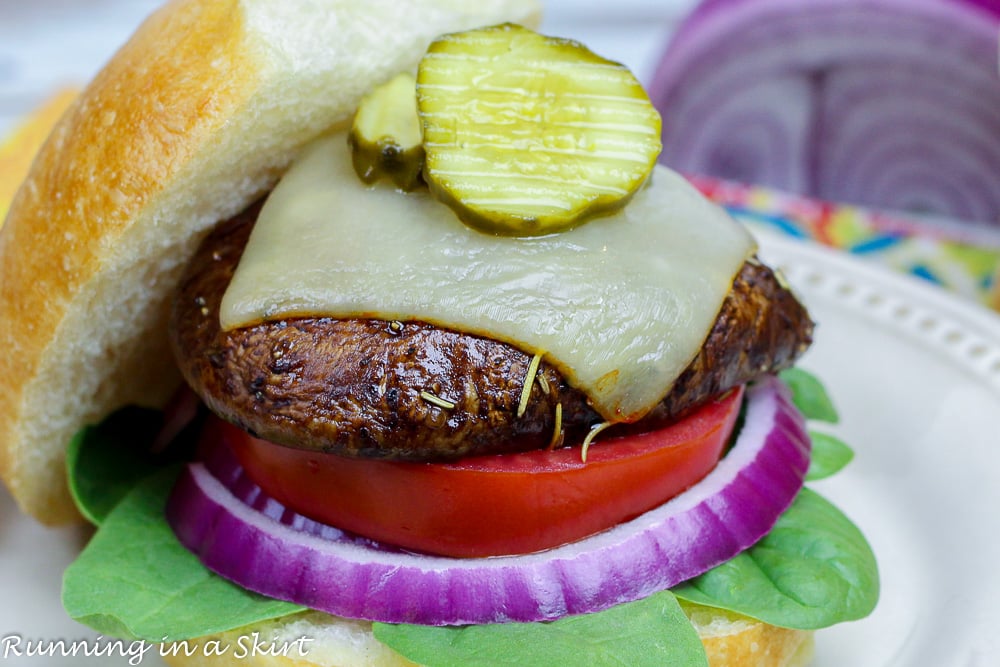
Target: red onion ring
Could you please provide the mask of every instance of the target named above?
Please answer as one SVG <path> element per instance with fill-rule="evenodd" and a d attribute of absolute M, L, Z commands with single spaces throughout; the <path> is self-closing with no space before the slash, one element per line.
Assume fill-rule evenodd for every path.
<path fill-rule="evenodd" d="M 167 506 L 167 519 L 183 544 L 196 553 L 208 568 L 250 590 L 340 616 L 396 623 L 403 622 L 439 625 L 551 620 L 568 615 L 594 612 L 671 587 L 735 556 L 765 535 L 800 490 L 809 460 L 809 443 L 802 418 L 790 401 L 786 387 L 772 376 L 749 388 L 746 420 L 733 448 L 710 474 L 684 494 L 627 523 L 584 540 L 536 554 L 478 559 L 455 559 L 399 552 L 318 524 L 289 511 L 265 496 L 227 462 L 217 459 L 210 464 L 225 483 L 204 464 L 190 464 L 182 474 Z"/>
<path fill-rule="evenodd" d="M 683 22 L 666 50 L 650 86 L 650 96 L 663 115 L 664 161 L 681 171 L 770 186 L 823 199 L 948 216 L 1000 224 L 1000 192 L 995 175 L 1000 172 L 1000 74 L 998 70 L 997 38 L 1000 33 L 1000 0 L 706 0 Z"/>

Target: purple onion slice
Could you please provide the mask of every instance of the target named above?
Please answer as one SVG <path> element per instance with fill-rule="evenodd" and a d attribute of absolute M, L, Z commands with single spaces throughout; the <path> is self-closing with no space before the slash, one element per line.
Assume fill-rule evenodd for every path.
<path fill-rule="evenodd" d="M 1000 192 L 995 175 L 1000 173 L 1000 76 L 997 47 L 1000 30 L 1000 0 L 706 0 L 681 25 L 666 50 L 650 86 L 650 96 L 663 115 L 663 161 L 682 171 L 774 187 L 827 200 L 1000 223 Z"/>
<path fill-rule="evenodd" d="M 641 598 L 695 576 L 736 555 L 764 536 L 800 490 L 809 462 L 809 443 L 802 417 L 791 404 L 786 386 L 771 376 L 748 389 L 746 421 L 731 451 L 707 477 L 682 495 L 629 522 L 580 541 L 535 554 L 473 559 L 459 559 L 413 554 L 387 548 L 312 522 L 278 505 L 231 467 L 237 464 L 216 459 L 211 465 L 193 464 L 184 470 L 168 504 L 167 518 L 182 543 L 197 554 L 208 568 L 248 589 L 336 615 L 387 622 L 442 625 L 551 620 L 573 614 L 589 613 Z"/>

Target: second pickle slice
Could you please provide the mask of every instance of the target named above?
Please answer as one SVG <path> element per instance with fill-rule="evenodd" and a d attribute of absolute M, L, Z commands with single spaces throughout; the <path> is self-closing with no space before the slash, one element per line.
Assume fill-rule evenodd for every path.
<path fill-rule="evenodd" d="M 417 114 L 415 94 L 415 81 L 413 75 L 402 73 L 372 91 L 364 97 L 355 116 L 348 140 L 352 150 L 352 158 L 355 169 L 361 179 L 369 184 L 385 178 L 392 181 L 397 187 L 405 191 L 410 191 L 422 185 L 421 176 L 424 160 L 421 132 Z"/>
<path fill-rule="evenodd" d="M 425 154 L 424 178 L 434 195 L 452 207 L 462 221 L 487 233 L 518 236 L 541 235 L 562 231 L 622 207 L 647 179 L 660 151 L 660 117 L 639 82 L 625 66 L 598 56 L 577 42 L 544 36 L 517 25 L 507 24 L 442 36 L 433 43 L 418 68 L 417 103 L 422 126 Z"/>

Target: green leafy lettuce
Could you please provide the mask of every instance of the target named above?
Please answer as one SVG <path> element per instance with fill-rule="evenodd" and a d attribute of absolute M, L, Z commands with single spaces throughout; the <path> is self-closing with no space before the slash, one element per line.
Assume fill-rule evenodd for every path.
<path fill-rule="evenodd" d="M 780 518 L 772 530 L 754 546 L 727 562 L 673 589 L 677 596 L 690 602 L 729 610 L 779 626 L 800 629 L 818 629 L 841 622 L 865 617 L 874 609 L 879 593 L 879 580 L 874 555 L 860 531 L 835 507 L 810 489 L 804 488 L 792 505 Z"/>
<path fill-rule="evenodd" d="M 80 512 L 94 525 L 100 525 L 106 516 L 139 481 L 158 470 L 162 464 L 148 451 L 163 421 L 160 411 L 135 407 L 129 407 L 115 413 L 98 425 L 84 427 L 72 439 L 67 450 L 67 462 L 70 491 Z"/>
<path fill-rule="evenodd" d="M 702 667 L 706 659 L 696 634 L 678 604 L 677 598 L 750 616 L 777 625 L 795 628 L 817 628 L 865 616 L 875 605 L 878 594 L 878 575 L 871 549 L 856 527 L 820 495 L 805 489 L 767 537 L 736 558 L 672 590 L 594 614 L 545 623 L 436 628 L 425 626 L 374 624 L 374 632 L 381 641 L 406 657 L 431 667 L 486 664 L 548 665 L 575 662 L 591 665 L 668 664 L 678 667 Z M 64 575 L 63 600 L 69 615 L 108 636 L 154 641 L 177 640 L 217 633 L 298 612 L 302 607 L 253 594 L 212 574 L 178 542 L 163 518 L 163 510 L 178 467 L 161 468 L 143 456 L 127 452 L 153 437 L 149 428 L 121 429 L 124 419 L 118 414 L 118 426 L 106 423 L 79 433 L 68 456 L 71 487 L 82 512 L 100 526 L 91 542 Z M 792 389 L 796 405 L 810 419 L 836 423 L 837 413 L 820 383 L 808 373 L 797 370 L 781 374 Z M 809 475 L 812 480 L 834 474 L 852 458 L 851 449 L 832 436 L 813 433 L 814 453 Z"/>
<path fill-rule="evenodd" d="M 807 472 L 806 481 L 814 481 L 827 478 L 835 474 L 845 467 L 853 458 L 854 454 L 850 447 L 834 436 L 811 429 L 809 433 L 812 444 L 812 448 L 810 466 Z"/>
<path fill-rule="evenodd" d="M 839 420 L 839 415 L 821 382 L 815 376 L 800 368 L 794 367 L 781 372 L 779 377 L 791 390 L 793 402 L 806 419 L 836 424 Z"/>
<path fill-rule="evenodd" d="M 793 402 L 806 419 L 835 424 L 839 422 L 839 415 L 821 382 L 813 375 L 799 368 L 792 368 L 782 372 L 780 377 L 791 390 Z M 812 443 L 811 462 L 805 481 L 814 481 L 826 478 L 837 473 L 853 459 L 853 452 L 849 446 L 834 436 L 821 431 L 810 430 L 809 434 Z"/>
<path fill-rule="evenodd" d="M 156 472 L 136 484 L 107 516 L 87 547 L 65 573 L 63 583 L 63 604 L 70 616 L 107 636 L 156 642 L 182 640 L 228 630 L 302 611 L 301 606 L 275 600 L 252 593 L 216 575 L 205 568 L 195 555 L 182 546 L 163 517 L 164 507 L 179 470 L 176 464 Z"/>

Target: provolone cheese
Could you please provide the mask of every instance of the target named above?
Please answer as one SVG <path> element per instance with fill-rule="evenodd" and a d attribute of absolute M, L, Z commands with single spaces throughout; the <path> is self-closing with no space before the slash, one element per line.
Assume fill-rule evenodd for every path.
<path fill-rule="evenodd" d="M 707 201 L 679 175 L 657 166 L 650 183 L 621 211 L 557 235 L 526 238 L 493 237 L 464 226 L 450 209 L 423 192 L 404 194 L 383 186 L 366 187 L 353 172 L 345 135 L 339 134 L 312 143 L 266 201 L 241 261 L 222 302 L 221 318 L 224 329 L 298 316 L 364 317 L 391 320 L 419 320 L 512 343 L 530 353 L 543 352 L 574 386 L 587 393 L 595 409 L 608 421 L 634 421 L 655 406 L 698 352 L 740 267 L 756 248 L 752 238 L 723 211 Z"/>

